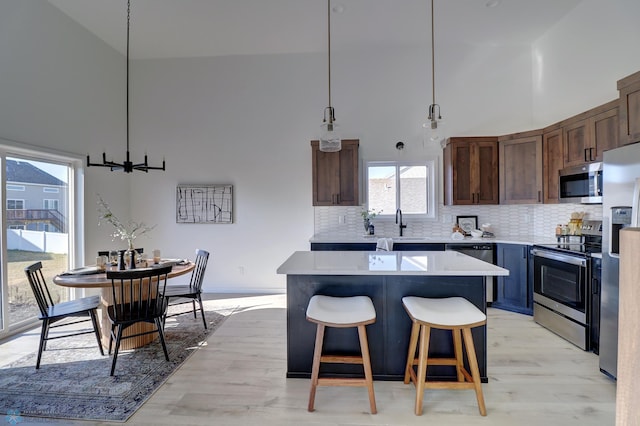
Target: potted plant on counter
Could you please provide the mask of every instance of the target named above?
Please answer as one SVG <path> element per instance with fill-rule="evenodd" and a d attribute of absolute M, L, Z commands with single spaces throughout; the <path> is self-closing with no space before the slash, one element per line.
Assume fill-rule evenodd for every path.
<path fill-rule="evenodd" d="M 366 233 L 369 232 L 370 221 L 382 212 L 382 210 L 379 210 L 369 209 L 367 210 L 362 210 L 361 213 L 364 223 L 364 228 Z"/>

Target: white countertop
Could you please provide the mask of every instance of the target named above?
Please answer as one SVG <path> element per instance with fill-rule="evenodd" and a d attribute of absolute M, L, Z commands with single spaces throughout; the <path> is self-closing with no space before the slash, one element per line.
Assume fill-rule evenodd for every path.
<path fill-rule="evenodd" d="M 462 240 L 455 240 L 448 236 L 405 236 L 401 237 L 395 236 L 373 235 L 353 235 L 345 233 L 323 233 L 313 235 L 309 240 L 310 243 L 376 243 L 378 238 L 391 237 L 395 243 L 477 243 L 505 243 L 530 245 L 539 244 L 552 244 L 556 242 L 555 236 L 519 235 L 504 237 L 499 236 L 495 238 L 478 238 L 466 237 Z"/>
<path fill-rule="evenodd" d="M 387 252 L 365 251 L 296 251 L 277 269 L 277 274 L 300 275 L 412 275 L 435 276 L 503 276 L 510 275 L 508 270 L 454 251 L 395 251 Z"/>

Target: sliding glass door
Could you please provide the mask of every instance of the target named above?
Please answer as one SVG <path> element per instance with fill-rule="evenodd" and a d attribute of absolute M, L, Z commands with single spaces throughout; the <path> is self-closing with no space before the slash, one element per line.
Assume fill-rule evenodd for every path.
<path fill-rule="evenodd" d="M 73 231 L 74 170 L 71 159 L 67 161 L 61 158 L 26 152 L 18 154 L 4 152 L 1 158 L 3 166 L 1 191 L 3 204 L 2 215 L 3 222 L 2 239 L 2 286 L 0 306 L 2 310 L 0 332 L 0 336 L 7 335 L 24 328 L 37 321 L 38 308 L 24 271 L 25 267 L 35 262 L 42 262 L 42 270 L 49 287 L 53 300 L 57 302 L 69 300 L 71 295 L 67 288 L 56 286 L 52 281 L 53 276 L 69 268 Z"/>

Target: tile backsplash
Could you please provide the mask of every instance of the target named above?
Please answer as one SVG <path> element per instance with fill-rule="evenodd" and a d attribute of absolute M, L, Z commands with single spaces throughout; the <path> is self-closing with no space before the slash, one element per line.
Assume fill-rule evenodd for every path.
<path fill-rule="evenodd" d="M 554 236 L 556 225 L 560 223 L 568 223 L 572 212 L 586 212 L 586 219 L 598 220 L 602 219 L 602 205 L 565 204 L 531 205 L 492 205 L 470 206 L 445 206 L 441 204 L 438 207 L 438 220 L 415 219 L 405 216 L 403 222 L 408 225 L 404 232 L 404 236 L 449 236 L 458 215 L 472 215 L 478 217 L 478 226 L 485 223 L 490 223 L 496 236 L 501 237 L 533 235 L 538 236 Z M 363 221 L 360 212 L 365 208 L 359 205 L 351 207 L 314 207 L 314 214 L 315 234 L 328 233 L 335 233 L 355 235 L 364 235 Z M 371 221 L 375 227 L 375 234 L 382 236 L 398 236 L 398 227 L 393 219 L 376 218 Z"/>

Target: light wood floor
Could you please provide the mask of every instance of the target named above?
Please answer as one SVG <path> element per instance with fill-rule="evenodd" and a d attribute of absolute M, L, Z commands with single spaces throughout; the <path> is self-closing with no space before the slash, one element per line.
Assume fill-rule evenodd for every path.
<path fill-rule="evenodd" d="M 606 426 L 615 424 L 615 383 L 598 371 L 598 356 L 581 350 L 534 323 L 531 317 L 489 308 L 488 331 L 488 363 L 489 383 L 483 385 L 488 417 L 479 416 L 474 391 L 433 390 L 425 392 L 423 417 L 413 415 L 415 388 L 400 382 L 375 382 L 378 415 L 370 415 L 366 388 L 320 387 L 316 397 L 316 411 L 310 414 L 306 409 L 310 381 L 303 379 L 286 379 L 286 295 L 255 296 L 207 295 L 211 298 L 224 298 L 242 308 L 232 316 L 209 338 L 206 346 L 196 352 L 144 405 L 127 423 L 134 425 L 305 425 L 309 426 L 404 425 L 424 425 L 587 426 Z M 30 332 L 19 338 L 0 344 L 0 358 L 4 360 L 37 349 L 37 333 Z M 87 422 L 51 421 L 46 424 L 96 424 Z M 33 424 L 42 424 L 44 419 L 33 419 Z M 20 425 L 32 424 L 27 418 Z"/>

